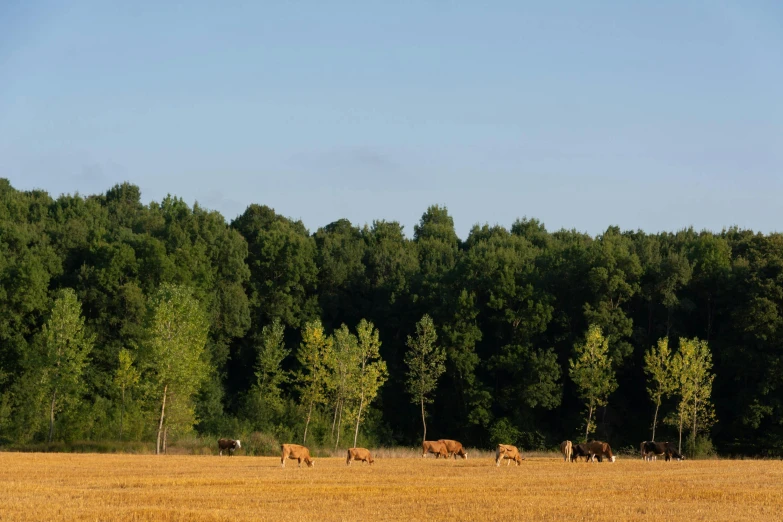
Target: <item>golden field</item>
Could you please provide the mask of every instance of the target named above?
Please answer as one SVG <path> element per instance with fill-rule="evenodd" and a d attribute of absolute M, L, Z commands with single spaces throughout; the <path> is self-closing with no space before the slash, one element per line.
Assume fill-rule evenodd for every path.
<path fill-rule="evenodd" d="M 721 460 L 647 463 L 638 458 L 618 458 L 617 463 L 567 463 L 555 458 L 528 458 L 521 466 L 495 467 L 493 459 L 486 457 L 461 461 L 412 458 L 378 458 L 373 466 L 356 462 L 349 468 L 341 458 L 317 458 L 315 468 L 297 468 L 296 461 L 288 461 L 281 470 L 279 458 L 196 456 L 12 453 L 0 453 L 0 521 L 99 520 L 211 521 L 262 520 L 664 520 L 757 521 L 783 519 L 783 461 Z"/>

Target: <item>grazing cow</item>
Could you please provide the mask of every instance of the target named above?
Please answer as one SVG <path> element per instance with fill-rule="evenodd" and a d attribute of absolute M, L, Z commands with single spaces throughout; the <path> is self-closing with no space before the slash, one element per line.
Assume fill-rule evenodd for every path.
<path fill-rule="evenodd" d="M 449 456 L 454 456 L 455 460 L 458 455 L 462 457 L 463 459 L 467 459 L 468 457 L 467 453 L 460 442 L 454 440 L 444 439 L 440 439 L 437 441 L 443 443 L 446 447 Z"/>
<path fill-rule="evenodd" d="M 235 450 L 241 448 L 241 444 L 240 440 L 234 440 L 225 438 L 221 438 L 218 440 L 219 456 L 222 456 L 223 450 L 228 450 L 228 456 L 232 456 Z"/>
<path fill-rule="evenodd" d="M 587 447 L 587 443 L 579 443 L 577 444 L 572 444 L 572 449 L 570 458 L 572 462 L 576 462 L 579 457 L 584 457 L 585 461 L 589 461 L 591 457 Z"/>
<path fill-rule="evenodd" d="M 312 459 L 308 448 L 304 446 L 296 444 L 282 444 L 281 447 L 282 452 L 281 459 L 281 467 L 285 467 L 285 463 L 286 459 L 293 459 L 298 461 L 298 465 L 300 468 L 303 459 L 308 467 L 314 467 L 314 460 Z"/>
<path fill-rule="evenodd" d="M 370 451 L 364 448 L 351 448 L 347 450 L 347 455 L 346 464 L 350 465 L 354 459 L 358 461 L 366 462 L 370 465 L 374 463 L 374 460 L 371 455 Z"/>
<path fill-rule="evenodd" d="M 560 449 L 562 454 L 565 462 L 571 461 L 572 449 L 572 442 L 568 440 L 561 442 Z"/>
<path fill-rule="evenodd" d="M 500 466 L 500 462 L 503 458 L 507 460 L 506 464 L 509 465 L 511 461 L 515 461 L 518 466 L 521 465 L 521 461 L 525 459 L 521 455 L 518 450 L 515 446 L 511 445 L 498 444 L 496 450 L 496 466 Z"/>
<path fill-rule="evenodd" d="M 587 453 L 590 457 L 590 460 L 595 460 L 596 457 L 600 463 L 604 457 L 609 458 L 611 462 L 615 462 L 616 458 L 612 452 L 609 444 L 601 441 L 592 441 L 586 444 Z"/>
<path fill-rule="evenodd" d="M 684 460 L 685 457 L 678 452 L 670 442 L 658 442 L 646 441 L 641 444 L 642 459 L 647 460 L 652 460 L 657 456 L 664 456 L 666 461 L 673 459 L 680 460 Z"/>
<path fill-rule="evenodd" d="M 436 454 L 436 458 L 442 457 L 447 458 L 449 454 L 445 444 L 440 441 L 423 441 L 422 446 L 422 457 L 425 458 L 428 453 Z"/>

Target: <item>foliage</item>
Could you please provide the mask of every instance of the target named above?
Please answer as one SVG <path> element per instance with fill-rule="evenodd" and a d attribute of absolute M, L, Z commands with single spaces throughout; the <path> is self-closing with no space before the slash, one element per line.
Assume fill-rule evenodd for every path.
<path fill-rule="evenodd" d="M 662 399 L 670 396 L 677 391 L 679 387 L 678 376 L 672 366 L 672 355 L 668 345 L 668 339 L 663 338 L 658 341 L 657 347 L 653 347 L 644 355 L 645 371 L 649 376 L 651 381 L 647 389 L 650 396 L 656 406 L 655 414 L 652 426 L 652 436 L 650 440 L 655 441 L 655 433 L 657 424 L 658 414 Z"/>
<path fill-rule="evenodd" d="M 717 451 L 739 454 L 783 455 L 783 234 L 761 234 L 736 227 L 714 232 L 688 229 L 653 234 L 610 227 L 596 236 L 569 229 L 550 231 L 537 219 L 522 217 L 509 226 L 476 224 L 464 239 L 457 236 L 452 217 L 444 206 L 430 205 L 407 236 L 401 223 L 379 219 L 361 227 L 341 218 L 310 233 L 300 221 L 282 216 L 269 207 L 253 204 L 229 224 L 220 214 L 172 195 L 144 204 L 140 188 L 125 182 L 96 195 L 63 194 L 55 198 L 41 190 L 21 191 L 0 180 L 0 441 L 47 441 L 51 403 L 41 360 L 44 349 L 43 329 L 62 290 L 71 289 L 81 305 L 84 328 L 94 340 L 72 394 L 56 402 L 54 441 L 117 439 L 152 442 L 157 436 L 164 396 L 150 338 L 150 312 L 162 286 L 186 286 L 204 313 L 207 334 L 200 358 L 206 369 L 188 400 L 166 397 L 170 438 L 184 435 L 192 426 L 200 436 L 266 431 L 281 440 L 296 440 L 307 426 L 308 440 L 332 446 L 336 438 L 355 435 L 357 412 L 363 410 L 358 440 L 410 445 L 421 435 L 417 416 L 410 415 L 408 340 L 417 338 L 416 323 L 426 314 L 431 318 L 444 368 L 425 397 L 438 403 L 424 415 L 439 431 L 473 446 L 486 446 L 503 419 L 521 433 L 519 443 L 553 445 L 572 434 L 588 416 L 612 446 L 636 446 L 651 421 L 638 407 L 652 398 L 658 413 L 653 416 L 655 438 L 674 438 L 681 427 L 691 439 L 709 435 Z M 358 358 L 337 372 L 331 357 L 323 359 L 322 400 L 314 403 L 308 424 L 301 379 L 309 371 L 286 347 L 300 347 L 305 323 L 321 319 L 324 337 L 337 339 L 340 326 L 371 322 L 378 333 L 378 359 L 386 364 L 386 379 L 368 410 L 353 394 Z M 667 395 L 644 354 L 661 339 L 695 339 L 709 342 L 712 381 L 683 403 L 680 390 Z M 617 392 L 596 412 L 569 374 L 574 347 L 593 323 L 606 338 Z M 123 386 L 124 374 L 134 369 L 139 381 Z M 680 356 L 675 352 L 669 368 L 674 376 Z"/>
<path fill-rule="evenodd" d="M 612 360 L 609 356 L 609 339 L 603 335 L 599 326 L 591 325 L 586 334 L 584 343 L 575 346 L 575 357 L 569 361 L 569 375 L 578 388 L 580 397 L 586 401 L 588 410 L 586 420 L 585 443 L 588 439 L 589 435 L 594 429 L 592 418 L 595 408 L 606 405 L 609 395 L 618 387 L 612 367 Z"/>
<path fill-rule="evenodd" d="M 208 375 L 209 365 L 205 359 L 205 347 L 207 342 L 208 324 L 206 315 L 189 288 L 166 283 L 162 285 L 152 299 L 148 331 L 148 341 L 150 361 L 154 366 L 156 386 L 161 398 L 161 412 L 159 421 L 157 451 L 161 452 L 161 436 L 164 429 L 172 428 L 172 432 L 184 433 L 190 430 L 196 421 L 193 403 L 193 397 Z"/>
<path fill-rule="evenodd" d="M 442 348 L 435 346 L 437 336 L 434 325 L 430 316 L 425 314 L 416 326 L 416 338 L 409 336 L 407 343 L 409 350 L 405 356 L 405 361 L 408 367 L 407 380 L 407 389 L 411 396 L 412 402 L 420 404 L 423 427 L 423 440 L 426 440 L 425 404 L 433 403 L 432 393 L 435 389 L 439 378 L 445 370 L 445 353 Z"/>
<path fill-rule="evenodd" d="M 307 440 L 307 432 L 315 407 L 326 402 L 327 387 L 329 383 L 329 369 L 328 365 L 333 356 L 333 338 L 326 335 L 320 320 L 316 320 L 306 323 L 302 331 L 302 342 L 297 353 L 297 358 L 301 366 L 301 370 L 297 375 L 297 381 L 300 393 L 300 405 L 307 411 L 303 435 L 303 445 Z"/>
<path fill-rule="evenodd" d="M 66 406 L 74 406 L 80 401 L 84 388 L 83 374 L 88 364 L 88 356 L 93 346 L 94 338 L 86 332 L 81 311 L 81 306 L 73 289 L 63 289 L 55 301 L 49 318 L 42 328 L 40 343 L 41 349 L 30 358 L 28 368 L 28 378 L 35 378 L 43 396 L 50 404 L 47 410 L 49 414 L 49 425 L 48 442 L 52 443 L 54 431 L 56 414 Z"/>

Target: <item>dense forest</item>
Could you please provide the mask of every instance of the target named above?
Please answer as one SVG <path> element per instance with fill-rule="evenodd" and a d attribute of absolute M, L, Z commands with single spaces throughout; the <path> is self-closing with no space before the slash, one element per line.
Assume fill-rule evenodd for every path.
<path fill-rule="evenodd" d="M 100 196 L 63 195 L 55 199 L 42 190 L 19 191 L 0 178 L 0 442 L 99 440 L 154 441 L 191 432 L 235 438 L 259 431 L 282 442 L 301 442 L 306 429 L 309 443 L 326 446 L 353 444 L 413 445 L 421 441 L 425 406 L 427 438 L 455 438 L 472 447 L 511 442 L 527 450 L 552 447 L 565 438 L 580 440 L 587 434 L 623 448 L 648 440 L 657 414 L 657 440 L 677 440 L 680 410 L 676 393 L 663 393 L 657 412 L 653 377 L 645 356 L 667 340 L 673 354 L 692 346 L 709 350 L 713 379 L 700 438 L 722 454 L 783 455 L 783 236 L 733 228 L 719 232 L 685 230 L 653 234 L 610 227 L 596 238 L 573 229 L 550 232 L 537 219 L 521 218 L 509 227 L 476 224 L 464 240 L 458 237 L 446 207 L 427 208 L 409 238 L 399 223 L 380 220 L 360 226 L 341 219 L 311 232 L 300 222 L 281 216 L 269 207 L 253 204 L 229 224 L 222 215 L 172 196 L 144 206 L 138 186 L 119 184 Z M 611 381 L 603 401 L 587 401 L 574 371 L 586 346 L 603 334 Z M 416 388 L 411 367 L 419 351 L 436 367 L 430 388 Z M 594 409 L 594 428 L 585 421 L 588 408 Z M 351 378 L 351 363 L 363 372 Z"/>

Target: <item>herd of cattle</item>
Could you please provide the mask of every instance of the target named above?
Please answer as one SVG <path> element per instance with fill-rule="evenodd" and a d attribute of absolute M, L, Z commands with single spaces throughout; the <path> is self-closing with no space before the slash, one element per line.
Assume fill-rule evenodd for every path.
<path fill-rule="evenodd" d="M 576 443 L 566 440 L 561 443 L 560 448 L 564 461 L 576 462 L 581 456 L 586 462 L 601 461 L 605 458 L 614 463 L 616 459 L 609 444 L 601 441 L 592 441 L 585 443 Z M 454 440 L 442 439 L 435 441 L 422 441 L 422 458 L 434 453 L 437 458 L 455 458 L 459 456 L 466 460 L 469 456 L 461 443 Z M 686 458 L 678 452 L 671 443 L 644 441 L 640 447 L 642 458 L 647 461 L 653 460 L 662 455 L 667 462 L 673 459 L 682 460 Z M 303 460 L 308 467 L 314 467 L 314 461 L 307 447 L 296 444 L 282 444 L 281 467 L 285 467 L 286 459 L 297 460 L 300 467 Z M 512 461 L 519 465 L 524 458 L 514 445 L 498 444 L 495 453 L 496 467 L 504 460 L 508 466 Z M 369 450 L 365 448 L 349 448 L 347 452 L 346 464 L 350 465 L 354 460 L 373 464 L 374 460 Z M 221 438 L 218 442 L 219 456 L 225 449 L 230 457 L 234 451 L 241 448 L 241 440 Z"/>

